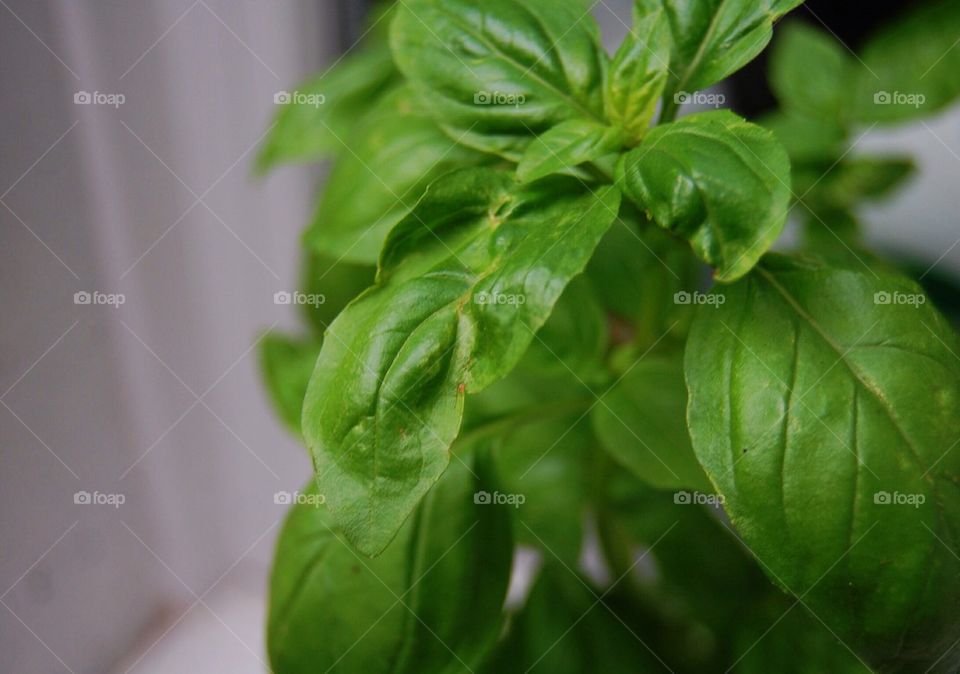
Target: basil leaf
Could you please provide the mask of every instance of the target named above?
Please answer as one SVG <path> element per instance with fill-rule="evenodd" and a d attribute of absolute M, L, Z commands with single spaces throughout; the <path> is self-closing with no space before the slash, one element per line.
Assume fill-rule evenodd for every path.
<path fill-rule="evenodd" d="M 327 181 L 312 224 L 305 236 L 308 245 L 323 254 L 350 262 L 369 264 L 374 263 L 387 232 L 406 215 L 432 180 L 446 172 L 482 161 L 482 155 L 459 146 L 449 138 L 425 114 L 418 112 L 412 92 L 406 87 L 401 87 L 383 98 L 358 128 L 348 151 L 335 164 Z"/>
<path fill-rule="evenodd" d="M 342 537 L 318 499 L 316 484 L 304 491 L 302 501 L 293 507 L 280 537 L 271 578 L 268 626 L 268 648 L 273 671 L 295 674 L 330 670 L 390 674 L 438 673 L 475 668 L 499 634 L 501 612 L 510 572 L 512 553 L 509 513 L 504 505 L 477 503 L 477 495 L 498 490 L 489 457 L 478 453 L 471 468 L 459 463 L 451 468 L 382 556 L 372 561 L 357 554 Z"/>
<path fill-rule="evenodd" d="M 671 92 L 691 92 L 705 88 L 727 77 L 755 58 L 771 40 L 773 22 L 800 4 L 803 0 L 636 0 L 638 11 L 641 16 L 658 11 L 665 11 L 673 34 L 673 51 L 671 65 Z"/>
<path fill-rule="evenodd" d="M 301 425 L 301 411 L 309 379 L 320 350 L 320 342 L 315 340 L 302 341 L 284 335 L 270 334 L 261 339 L 259 350 L 261 372 L 270 398 L 281 420 L 295 433 L 299 436 Z"/>
<path fill-rule="evenodd" d="M 808 674 L 813 671 L 866 674 L 867 670 L 823 625 L 794 600 L 769 583 L 760 567 L 734 536 L 713 507 L 675 502 L 674 494 L 647 488 L 622 470 L 610 475 L 606 508 L 607 527 L 613 521 L 623 541 L 631 550 L 645 550 L 657 573 L 635 574 L 646 601 L 662 614 L 664 639 L 659 640 L 660 654 L 675 671 L 734 671 L 740 674 L 760 674 L 773 670 L 787 674 Z"/>
<path fill-rule="evenodd" d="M 613 59 L 605 90 L 605 110 L 608 119 L 625 130 L 632 141 L 639 142 L 648 131 L 658 102 L 662 95 L 668 79 L 671 45 L 670 26 L 664 11 L 658 9 L 645 16 L 635 12 L 633 27 L 624 40 Z"/>
<path fill-rule="evenodd" d="M 727 301 L 717 309 L 700 310 L 691 332 L 686 354 L 690 430 L 696 454 L 726 502 L 726 509 L 738 530 L 777 583 L 798 596 L 841 637 L 851 641 L 874 666 L 892 671 L 919 671 L 933 666 L 960 634 L 955 608 L 960 594 L 957 523 L 960 512 L 960 452 L 950 452 L 960 434 L 960 345 L 946 322 L 925 299 L 917 285 L 880 267 L 866 273 L 861 266 L 830 266 L 818 261 L 771 256 L 749 278 L 720 291 Z M 944 672 L 957 666 L 955 654 L 936 665 Z"/>
<path fill-rule="evenodd" d="M 533 138 L 561 122 L 574 118 L 603 121 L 602 83 L 608 60 L 601 48 L 597 23 L 578 2 L 554 2 L 546 4 L 529 0 L 485 0 L 482 4 L 469 0 L 407 0 L 399 5 L 390 36 L 396 63 L 421 96 L 426 106 L 451 136 L 469 146 L 517 161 Z"/>
<path fill-rule="evenodd" d="M 586 582 L 563 567 L 547 563 L 540 572 L 524 607 L 513 620 L 507 637 L 491 661 L 483 668 L 483 673 L 508 672 L 531 672 L 535 674 L 581 674 L 585 672 L 601 672 L 613 674 L 645 674 L 663 671 L 663 665 L 657 662 L 639 639 L 649 639 L 649 635 L 637 635 L 636 630 L 614 615 L 597 601 L 603 591 L 590 589 Z"/>
<path fill-rule="evenodd" d="M 909 158 L 860 157 L 842 160 L 825 173 L 818 168 L 809 168 L 795 171 L 794 189 L 814 211 L 851 209 L 867 200 L 878 199 L 888 195 L 914 174 L 915 166 Z"/>
<path fill-rule="evenodd" d="M 553 374 L 572 378 L 570 385 L 584 387 L 588 385 L 605 381 L 608 377 L 605 367 L 604 359 L 609 343 L 609 338 L 606 315 L 589 282 L 584 277 L 577 277 L 567 287 L 556 304 L 550 317 L 537 334 L 522 361 L 522 366 L 526 370 L 547 375 Z"/>
<path fill-rule="evenodd" d="M 297 86 L 294 92 L 279 92 L 280 109 L 261 149 L 257 162 L 259 171 L 266 171 L 282 163 L 309 161 L 343 154 L 343 143 L 354 139 L 356 124 L 365 114 L 399 78 L 393 63 L 385 30 L 373 31 L 362 47 L 357 48 L 322 74 Z M 384 17 L 377 25 L 386 28 L 390 22 Z"/>
<path fill-rule="evenodd" d="M 302 286 L 305 293 L 316 301 L 299 305 L 306 319 L 313 328 L 316 334 L 321 336 L 326 329 L 347 304 L 374 282 L 374 269 L 370 266 L 353 264 L 330 258 L 311 251 L 306 251 L 302 274 Z"/>
<path fill-rule="evenodd" d="M 838 121 L 798 112 L 794 110 L 782 110 L 765 116 L 757 123 L 773 132 L 785 149 L 794 165 L 805 163 L 819 163 L 821 170 L 826 169 L 847 150 L 847 130 Z"/>
<path fill-rule="evenodd" d="M 498 464 L 504 476 L 504 485 L 509 492 L 524 495 L 524 503 L 516 509 L 518 525 L 515 530 L 518 541 L 542 549 L 548 557 L 557 556 L 568 564 L 576 565 L 579 559 L 583 534 L 582 524 L 587 497 L 584 475 L 589 455 L 595 444 L 585 414 L 588 404 L 584 404 L 582 411 L 538 424 L 524 426 L 502 438 L 498 444 Z"/>
<path fill-rule="evenodd" d="M 683 364 L 680 357 L 650 357 L 637 362 L 601 399 L 601 403 L 593 408 L 592 420 L 595 431 L 603 446 L 611 456 L 641 479 L 658 488 L 673 489 L 694 489 L 710 493 L 710 485 L 693 452 L 686 427 L 687 394 L 683 377 Z"/>
<path fill-rule="evenodd" d="M 832 120 L 839 124 L 848 108 L 857 63 L 842 44 L 824 31 L 799 22 L 792 22 L 783 29 L 772 51 L 770 76 L 772 88 L 783 106 L 818 118 Z"/>
<path fill-rule="evenodd" d="M 349 539 L 368 555 L 381 551 L 448 463 L 448 448 L 458 432 L 465 392 L 476 392 L 506 375 L 520 359 L 570 279 L 582 271 L 600 238 L 616 216 L 620 196 L 612 186 L 589 192 L 573 179 L 543 180 L 526 187 L 517 186 L 509 174 L 487 169 L 464 169 L 438 179 L 410 215 L 390 233 L 381 256 L 377 284 L 346 309 L 328 331 L 305 401 L 303 428 L 328 505 Z"/>
<path fill-rule="evenodd" d="M 854 118 L 863 123 L 899 123 L 930 116 L 955 102 L 960 94 L 960 52 L 956 40 L 960 32 L 960 4 L 954 0 L 934 0 L 917 9 L 910 8 L 906 14 L 890 24 L 868 41 L 862 52 L 863 65 L 858 70 L 858 81 L 851 107 Z"/>
<path fill-rule="evenodd" d="M 655 128 L 638 148 L 625 155 L 617 169 L 617 180 L 627 195 L 648 211 L 658 225 L 687 239 L 699 257 L 716 268 L 717 281 L 731 282 L 746 274 L 778 237 L 785 225 L 790 199 L 790 165 L 785 151 L 771 133 L 727 111 L 715 111 L 688 116 L 674 123 Z"/>
<path fill-rule="evenodd" d="M 593 161 L 617 151 L 626 139 L 623 131 L 587 120 L 569 120 L 554 127 L 530 143 L 517 168 L 517 177 L 522 182 L 530 182 L 555 173 L 561 173 L 586 162 Z"/>
<path fill-rule="evenodd" d="M 689 306 L 678 305 L 675 301 L 676 293 L 698 287 L 701 281 L 697 263 L 691 255 L 688 246 L 650 223 L 639 228 L 629 219 L 621 219 L 614 223 L 600 244 L 588 267 L 587 276 L 605 308 L 614 315 L 611 324 L 620 328 L 614 333 L 615 340 L 621 343 L 637 341 L 642 344 L 652 344 L 688 313 Z M 627 332 L 616 322 L 622 318 L 629 323 Z"/>

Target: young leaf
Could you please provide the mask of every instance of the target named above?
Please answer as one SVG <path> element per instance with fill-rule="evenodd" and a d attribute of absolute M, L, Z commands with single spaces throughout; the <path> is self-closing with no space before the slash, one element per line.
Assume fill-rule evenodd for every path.
<path fill-rule="evenodd" d="M 727 77 L 755 58 L 771 40 L 773 22 L 800 4 L 803 0 L 636 0 L 638 13 L 642 16 L 659 11 L 666 13 L 673 36 L 673 51 L 670 65 L 672 92 L 691 92 L 703 89 Z"/>
<path fill-rule="evenodd" d="M 919 10 L 911 8 L 908 14 L 895 21 L 868 41 L 862 53 L 863 64 L 858 70 L 858 80 L 851 105 L 853 118 L 862 123 L 899 123 L 930 116 L 952 104 L 960 94 L 960 46 L 956 43 L 960 30 L 960 3 L 955 0 L 934 0 L 923 5 Z"/>
<path fill-rule="evenodd" d="M 577 119 L 564 122 L 554 127 L 531 142 L 518 165 L 517 176 L 521 182 L 530 182 L 555 173 L 561 173 L 586 162 L 593 161 L 620 149 L 626 139 L 623 131 L 591 121 Z"/>
<path fill-rule="evenodd" d="M 533 138 L 561 122 L 575 118 L 603 121 L 602 83 L 608 60 L 600 45 L 599 31 L 588 10 L 572 0 L 545 3 L 528 0 L 408 0 L 400 4 L 392 27 L 391 41 L 397 65 L 418 91 L 428 109 L 451 136 L 472 147 L 518 161 Z"/>
<path fill-rule="evenodd" d="M 648 211 L 658 225 L 687 239 L 699 257 L 716 268 L 716 280 L 730 283 L 747 273 L 778 237 L 785 225 L 790 199 L 790 165 L 785 151 L 771 133 L 725 110 L 691 115 L 673 123 L 655 128 L 639 147 L 624 156 L 617 170 L 617 180 L 627 195 Z"/>
<path fill-rule="evenodd" d="M 509 174 L 487 169 L 463 169 L 437 180 L 413 211 L 390 234 L 382 252 L 377 284 L 346 309 L 329 329 L 305 400 L 303 429 L 327 503 L 347 536 L 367 555 L 380 552 L 447 465 L 449 447 L 458 432 L 465 392 L 476 392 L 506 375 L 522 356 L 569 281 L 581 271 L 619 209 L 619 192 L 611 186 L 589 192 L 573 179 L 543 180 L 526 187 L 517 186 Z"/>
<path fill-rule="evenodd" d="M 859 64 L 840 42 L 824 31 L 799 22 L 792 22 L 784 28 L 773 48 L 771 59 L 771 84 L 782 106 L 818 118 L 840 122 L 847 110 L 856 68 Z"/>
<path fill-rule="evenodd" d="M 373 34 L 364 44 L 320 75 L 298 86 L 293 92 L 279 92 L 277 100 L 282 103 L 274 125 L 268 134 L 258 158 L 258 170 L 266 171 L 281 163 L 317 160 L 344 153 L 344 143 L 352 141 L 357 123 L 399 77 L 393 62 L 388 43 L 383 35 Z M 384 18 L 380 21 L 385 28 L 388 24 L 388 19 Z"/>
<path fill-rule="evenodd" d="M 488 457 L 478 455 L 469 468 L 461 463 L 452 467 L 381 557 L 371 560 L 361 556 L 344 540 L 319 500 L 315 483 L 303 493 L 304 500 L 293 507 L 280 537 L 271 578 L 268 626 L 268 649 L 273 670 L 285 674 L 304 674 L 322 671 L 363 672 L 367 674 L 436 674 L 475 668 L 496 639 L 513 556 L 509 515 L 504 505 L 477 503 L 477 494 L 498 490 Z"/>
<path fill-rule="evenodd" d="M 351 147 L 335 164 L 327 181 L 312 224 L 305 236 L 309 246 L 325 255 L 350 262 L 369 264 L 374 263 L 387 232 L 406 215 L 432 180 L 453 169 L 480 163 L 484 156 L 457 144 L 449 138 L 423 113 L 419 111 L 410 88 L 403 86 L 385 96 L 369 114 L 349 141 Z"/>
<path fill-rule="evenodd" d="M 260 366 L 267 390 L 278 414 L 287 427 L 299 435 L 301 426 L 301 411 L 308 383 L 320 349 L 320 344 L 318 340 L 301 341 L 287 336 L 271 334 L 263 338 L 260 344 Z"/>
<path fill-rule="evenodd" d="M 693 489 L 705 492 L 711 492 L 710 485 L 691 447 L 686 425 L 687 394 L 683 376 L 683 364 L 680 357 L 651 357 L 637 362 L 617 384 L 601 398 L 601 403 L 593 408 L 592 421 L 597 436 L 609 454 L 643 481 L 661 489 Z"/>
<path fill-rule="evenodd" d="M 727 302 L 698 312 L 686 351 L 686 371 L 690 400 L 688 416 L 694 451 L 726 502 L 726 510 L 747 544 L 776 582 L 797 596 L 837 634 L 858 648 L 866 660 L 883 671 L 954 671 L 960 654 L 943 655 L 960 634 L 956 605 L 960 597 L 960 482 L 960 451 L 954 451 L 960 432 L 960 346 L 955 335 L 915 284 L 878 266 L 874 270 L 771 255 L 746 280 L 721 290 Z"/>
<path fill-rule="evenodd" d="M 646 15 L 635 14 L 633 27 L 624 40 L 613 59 L 605 88 L 605 110 L 608 119 L 625 130 L 632 142 L 638 143 L 647 132 L 668 79 L 671 43 L 670 28 L 665 12 L 659 8 Z"/>

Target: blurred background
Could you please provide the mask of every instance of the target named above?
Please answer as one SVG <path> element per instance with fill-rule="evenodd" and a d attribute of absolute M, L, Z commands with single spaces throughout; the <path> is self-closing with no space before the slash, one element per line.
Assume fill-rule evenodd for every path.
<path fill-rule="evenodd" d="M 257 340 L 268 331 L 296 325 L 295 307 L 274 304 L 274 293 L 298 288 L 299 234 L 309 218 L 324 169 L 289 167 L 255 180 L 251 165 L 276 110 L 274 96 L 330 64 L 360 37 L 365 3 L 357 0 L 0 0 L 0 307 L 0 668 L 5 672 L 266 672 L 262 627 L 270 556 L 286 506 L 275 502 L 275 493 L 296 490 L 310 474 L 306 452 L 278 423 L 263 393 L 257 366 Z M 897 249 L 936 273 L 960 274 L 960 230 L 957 226 L 960 109 L 910 126 L 866 133 L 853 153 L 909 153 L 919 166 L 913 181 L 893 199 L 863 212 L 871 240 L 886 250 Z M 869 28 L 910 3 L 872 3 L 868 23 L 853 3 L 812 2 L 792 19 L 826 26 L 853 49 Z M 759 113 L 771 104 L 762 61 L 728 83 L 727 98 L 741 113 Z M 629 24 L 629 0 L 601 0 L 593 9 L 610 44 L 618 44 Z"/>

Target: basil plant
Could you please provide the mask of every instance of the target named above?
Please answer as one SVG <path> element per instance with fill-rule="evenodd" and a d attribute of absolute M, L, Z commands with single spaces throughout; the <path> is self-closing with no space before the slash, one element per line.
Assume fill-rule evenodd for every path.
<path fill-rule="evenodd" d="M 791 19 L 780 28 L 771 55 L 771 84 L 780 106 L 764 119 L 749 121 L 726 109 L 719 84 L 766 49 L 776 25 L 800 0 L 636 0 L 627 36 L 615 50 L 605 51 L 593 13 L 609 11 L 581 0 L 402 0 L 374 12 L 363 40 L 333 67 L 287 96 L 259 156 L 261 170 L 290 162 L 333 160 L 322 194 L 303 239 L 303 285 L 304 335 L 265 337 L 261 352 L 267 386 L 285 423 L 303 440 L 314 466 L 280 534 L 270 588 L 268 643 L 271 668 L 278 673 L 414 674 L 466 672 L 960 672 L 960 341 L 919 284 L 862 243 L 859 209 L 900 186 L 913 172 L 909 157 L 871 156 L 855 151 L 858 136 L 873 128 L 918 120 L 947 108 L 960 93 L 960 2 L 947 0 L 915 8 L 853 52 L 819 27 Z M 800 234 L 772 252 L 789 219 Z"/>

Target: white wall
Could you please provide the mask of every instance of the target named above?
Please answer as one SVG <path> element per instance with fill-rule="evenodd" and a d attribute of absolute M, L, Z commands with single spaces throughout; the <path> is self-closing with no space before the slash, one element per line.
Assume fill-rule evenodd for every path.
<path fill-rule="evenodd" d="M 252 346 L 258 333 L 272 325 L 293 326 L 292 311 L 272 304 L 272 294 L 295 283 L 298 233 L 309 213 L 315 178 L 309 170 L 286 169 L 265 182 L 251 179 L 250 162 L 273 113 L 273 93 L 293 85 L 340 49 L 336 12 L 315 1 L 162 0 L 152 2 L 4 0 L 0 8 L 0 138 L 2 142 L 0 229 L 0 403 L 0 668 L 5 672 L 104 672 L 134 644 L 142 650 L 229 569 L 233 569 L 183 621 L 208 612 L 217 591 L 234 583 L 260 591 L 282 508 L 273 504 L 273 492 L 298 487 L 310 472 L 303 450 L 280 430 L 261 393 Z M 249 629 L 225 621 L 211 642 L 225 664 L 245 659 L 258 670 L 259 637 L 249 644 Z M 72 295 L 80 290 L 125 294 L 121 308 L 76 306 Z M 120 508 L 74 505 L 75 491 L 122 493 L 127 500 Z M 79 90 L 124 94 L 123 106 L 74 105 L 73 96 Z"/>

